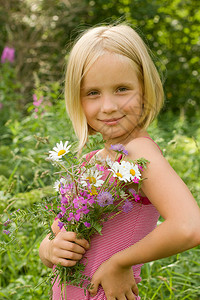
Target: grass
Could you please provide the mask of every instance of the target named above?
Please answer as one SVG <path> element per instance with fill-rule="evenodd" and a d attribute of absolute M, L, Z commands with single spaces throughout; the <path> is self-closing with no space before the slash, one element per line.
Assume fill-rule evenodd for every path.
<path fill-rule="evenodd" d="M 45 197 L 52 193 L 48 186 L 52 183 L 52 175 L 53 171 L 44 160 L 45 154 L 50 147 L 48 142 L 52 145 L 60 139 L 66 139 L 75 140 L 68 120 L 64 126 L 64 105 L 62 100 L 58 105 L 51 107 L 47 115 L 41 119 L 34 119 L 31 115 L 24 117 L 14 130 L 15 118 L 6 123 L 3 137 L 4 143 L 0 148 L 1 162 L 2 160 L 1 172 L 4 176 L 0 176 L 0 211 L 2 223 L 8 218 L 9 209 L 6 213 L 6 207 L 12 203 L 12 212 L 20 208 L 22 214 L 20 230 L 16 234 L 16 238 L 11 243 L 6 235 L 2 234 L 0 245 L 1 252 L 0 261 L 0 299 L 19 300 L 28 300 L 49 299 L 49 285 L 47 281 L 48 269 L 41 263 L 38 253 L 39 245 L 45 234 L 42 222 L 38 223 L 34 218 L 27 218 L 24 209 L 31 209 Z M 200 246 L 183 253 L 164 259 L 145 264 L 142 269 L 142 281 L 139 285 L 139 289 L 142 300 L 191 299 L 200 299 L 200 287 L 199 283 L 200 273 Z M 185 120 L 175 119 L 173 115 L 164 115 L 162 121 L 154 122 L 150 129 L 150 133 L 164 151 L 164 155 L 178 173 L 188 185 L 197 201 L 200 205 L 200 185 L 199 181 L 200 175 L 199 167 L 200 163 L 199 147 L 200 141 L 199 118 L 189 126 Z M 102 139 L 93 137 L 90 141 L 89 149 L 99 148 Z M 35 131 L 40 141 L 34 140 Z M 43 176 L 46 171 L 48 176 Z M 45 142 L 44 137 L 48 137 Z"/>

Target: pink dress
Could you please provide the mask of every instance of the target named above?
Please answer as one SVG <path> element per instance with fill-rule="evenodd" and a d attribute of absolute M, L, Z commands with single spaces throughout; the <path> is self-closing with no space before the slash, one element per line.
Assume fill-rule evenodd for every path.
<path fill-rule="evenodd" d="M 131 211 L 127 213 L 123 212 L 103 224 L 102 235 L 94 235 L 91 240 L 90 248 L 85 255 L 87 258 L 87 264 L 84 273 L 91 278 L 97 269 L 104 261 L 108 259 L 114 254 L 134 244 L 143 238 L 155 228 L 159 217 L 159 213 L 146 197 L 142 197 L 142 203 L 133 202 L 133 207 Z M 67 286 L 66 291 L 65 299 L 70 300 L 107 300 L 103 289 L 100 285 L 97 296 L 91 297 L 88 291 L 84 295 L 84 289 L 79 287 Z M 61 289 L 56 281 L 53 287 L 53 300 L 61 300 Z M 132 266 L 136 283 L 141 281 L 140 273 L 142 264 Z M 89 153 L 88 158 L 89 159 L 98 151 L 96 151 Z M 139 296 L 135 299 L 140 300 Z"/>

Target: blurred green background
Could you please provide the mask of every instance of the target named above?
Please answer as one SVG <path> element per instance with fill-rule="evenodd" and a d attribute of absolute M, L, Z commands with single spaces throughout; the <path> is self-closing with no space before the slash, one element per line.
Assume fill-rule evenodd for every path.
<path fill-rule="evenodd" d="M 162 149 L 166 158 L 189 187 L 198 203 L 200 204 L 200 95 L 199 87 L 200 77 L 200 41 L 199 37 L 200 27 L 200 6 L 197 0 L 173 0 L 169 1 L 143 0 L 90 0 L 17 0 L 0 0 L 0 51 L 1 55 L 6 47 L 15 49 L 14 62 L 0 60 L 0 189 L 1 238 L 0 247 L 1 251 L 0 262 L 0 299 L 49 299 L 49 285 L 45 283 L 35 287 L 45 279 L 49 271 L 40 262 L 38 254 L 39 243 L 44 236 L 43 222 L 38 223 L 25 212 L 52 193 L 51 186 L 55 180 L 52 175 L 54 171 L 51 165 L 45 161 L 46 153 L 60 140 L 76 141 L 70 121 L 66 115 L 63 97 L 64 77 L 68 52 L 73 41 L 83 30 L 95 25 L 126 21 L 135 28 L 150 48 L 152 57 L 162 77 L 165 93 L 165 105 L 160 115 L 149 128 L 149 132 Z M 199 258 L 200 246 L 181 254 L 147 264 L 142 269 L 143 282 L 139 285 L 141 299 L 200 299 L 200 265 Z M 9 214 L 21 208 L 21 227 L 11 238 L 2 232 L 5 226 L 3 225 Z M 101 146 L 101 138 L 97 136 L 90 139 L 87 151 Z"/>

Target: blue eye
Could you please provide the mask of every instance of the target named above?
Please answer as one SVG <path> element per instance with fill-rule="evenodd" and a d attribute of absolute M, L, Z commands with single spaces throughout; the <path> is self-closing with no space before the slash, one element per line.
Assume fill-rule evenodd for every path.
<path fill-rule="evenodd" d="M 124 87 L 119 87 L 117 90 L 117 92 L 124 92 L 128 90 L 128 88 Z"/>
<path fill-rule="evenodd" d="M 93 96 L 98 95 L 98 91 L 91 91 L 86 95 L 89 96 Z"/>

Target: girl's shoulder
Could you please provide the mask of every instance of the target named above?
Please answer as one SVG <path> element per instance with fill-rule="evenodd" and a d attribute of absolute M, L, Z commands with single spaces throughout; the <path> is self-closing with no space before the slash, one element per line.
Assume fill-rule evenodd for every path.
<path fill-rule="evenodd" d="M 136 159 L 142 157 L 144 157 L 148 159 L 154 157 L 158 157 L 162 156 L 163 157 L 162 151 L 158 145 L 151 137 L 147 136 L 140 136 L 130 141 L 126 146 L 126 150 L 127 150 L 129 155 L 132 159 Z"/>

